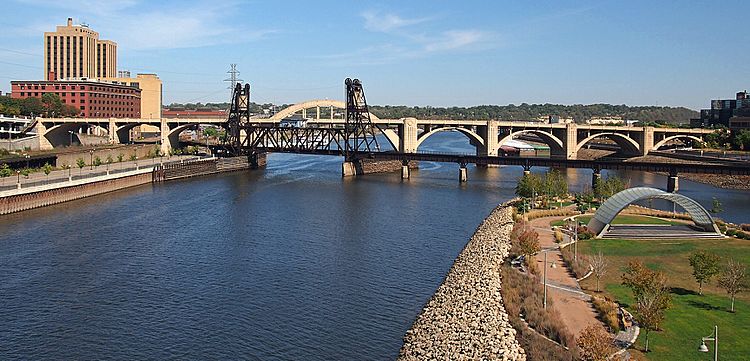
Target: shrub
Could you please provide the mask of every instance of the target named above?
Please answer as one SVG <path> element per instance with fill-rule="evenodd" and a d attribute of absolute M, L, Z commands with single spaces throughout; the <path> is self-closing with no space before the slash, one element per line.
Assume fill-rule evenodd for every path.
<path fill-rule="evenodd" d="M 582 278 L 588 273 L 589 269 L 588 263 L 586 261 L 583 257 L 579 255 L 578 260 L 574 262 L 574 252 L 569 248 L 573 246 L 569 246 L 561 249 L 561 254 L 564 262 L 567 268 L 572 271 L 577 278 Z"/>
<path fill-rule="evenodd" d="M 741 230 L 745 231 L 750 232 L 750 224 L 741 224 L 740 226 Z"/>
<path fill-rule="evenodd" d="M 618 332 L 620 329 L 620 325 L 619 321 L 618 312 L 619 307 L 615 302 L 608 297 L 604 297 L 592 296 L 592 303 L 595 309 L 598 313 L 601 320 L 608 328 L 612 332 Z"/>

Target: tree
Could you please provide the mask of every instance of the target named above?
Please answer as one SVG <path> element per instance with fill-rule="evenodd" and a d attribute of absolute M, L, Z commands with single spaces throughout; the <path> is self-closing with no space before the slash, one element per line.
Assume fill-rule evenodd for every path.
<path fill-rule="evenodd" d="M 45 174 L 47 178 L 47 183 L 48 181 L 49 175 L 51 172 L 53 168 L 49 163 L 45 163 L 42 168 L 42 169 Z"/>
<path fill-rule="evenodd" d="M 734 141 L 734 145 L 741 150 L 745 150 L 749 148 L 750 148 L 750 130 L 744 129 L 740 131 L 738 132 L 740 133 L 735 134 Z"/>
<path fill-rule="evenodd" d="M 118 162 L 122 162 L 124 157 L 125 156 L 121 153 L 120 152 L 117 156 L 117 160 Z"/>
<path fill-rule="evenodd" d="M 603 255 L 601 251 L 597 252 L 599 253 L 590 257 L 589 262 L 591 266 L 593 274 L 597 281 L 596 284 L 596 292 L 600 292 L 600 280 L 606 275 L 608 268 L 608 264 L 607 260 Z"/>
<path fill-rule="evenodd" d="M 735 312 L 734 308 L 735 298 L 737 294 L 748 289 L 746 266 L 731 258 L 720 274 L 718 281 L 719 285 L 727 291 L 731 298 L 731 312 Z"/>
<path fill-rule="evenodd" d="M 531 198 L 536 196 L 542 189 L 542 182 L 541 177 L 535 174 L 531 173 L 527 173 L 522 176 L 519 180 L 515 191 L 518 196 L 525 198 Z"/>
<path fill-rule="evenodd" d="M 130 161 L 135 161 L 137 160 L 137 156 L 134 154 L 132 154 L 129 158 Z"/>
<path fill-rule="evenodd" d="M 625 272 L 622 276 L 622 284 L 630 288 L 633 293 L 635 301 L 635 318 L 641 328 L 645 330 L 645 351 L 648 352 L 649 340 L 649 332 L 658 330 L 661 323 L 664 319 L 666 310 L 670 307 L 671 297 L 668 287 L 666 285 L 666 278 L 663 273 L 651 270 L 646 267 L 639 261 L 630 261 L 626 267 Z"/>
<path fill-rule="evenodd" d="M 581 333 L 576 341 L 576 343 L 579 348 L 579 358 L 583 361 L 606 361 L 613 351 L 612 342 L 613 344 L 613 337 L 609 334 L 600 326 L 593 324 L 591 324 L 581 331 Z"/>
<path fill-rule="evenodd" d="M 721 202 L 716 198 L 714 196 L 712 199 L 712 207 L 710 210 L 710 212 L 715 214 L 723 211 Z"/>
<path fill-rule="evenodd" d="M 93 165 L 96 167 L 100 166 L 102 163 L 101 157 L 97 156 L 94 158 Z"/>
<path fill-rule="evenodd" d="M 217 130 L 216 129 L 212 127 L 208 127 L 203 130 L 204 136 L 207 136 L 212 138 L 217 136 L 219 134 Z"/>
<path fill-rule="evenodd" d="M 113 163 L 113 157 L 110 155 L 108 155 L 106 159 L 106 163 L 109 164 Z"/>
<path fill-rule="evenodd" d="M 600 178 L 596 180 L 594 187 L 594 195 L 602 201 L 603 201 L 615 194 L 627 188 L 627 183 L 622 179 L 616 176 L 609 176 L 605 179 Z"/>
<path fill-rule="evenodd" d="M 511 233 L 511 244 L 514 253 L 525 256 L 528 256 L 536 253 L 541 250 L 538 239 L 538 234 L 527 222 L 521 221 L 516 223 L 515 223 Z"/>
<path fill-rule="evenodd" d="M 10 177 L 13 173 L 8 164 L 2 164 L 2 166 L 0 166 L 0 177 L 4 178 L 6 177 Z"/>
<path fill-rule="evenodd" d="M 701 250 L 693 253 L 689 258 L 690 265 L 693 269 L 693 276 L 699 284 L 699 294 L 702 294 L 702 285 L 720 272 L 719 263 L 720 259 L 718 255 Z"/>
<path fill-rule="evenodd" d="M 86 164 L 84 159 L 83 158 L 79 158 L 76 160 L 76 164 L 79 168 L 79 175 L 81 174 L 82 170 L 85 166 Z"/>

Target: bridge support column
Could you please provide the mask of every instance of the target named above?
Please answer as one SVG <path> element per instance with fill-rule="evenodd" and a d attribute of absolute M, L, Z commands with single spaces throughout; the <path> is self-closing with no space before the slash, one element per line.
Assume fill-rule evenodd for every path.
<path fill-rule="evenodd" d="M 39 143 L 40 150 L 50 150 L 54 148 L 50 141 L 46 136 L 47 128 L 40 119 L 35 126 L 35 130 Z"/>
<path fill-rule="evenodd" d="M 464 183 L 467 182 L 468 178 L 467 177 L 467 169 L 466 164 L 460 164 L 459 173 L 459 181 L 460 183 Z"/>
<path fill-rule="evenodd" d="M 487 122 L 487 126 L 477 126 L 477 132 L 484 141 L 484 145 L 477 145 L 477 156 L 498 156 L 499 145 L 498 132 L 498 121 L 491 120 Z M 500 167 L 497 165 L 477 162 L 477 167 Z"/>
<path fill-rule="evenodd" d="M 410 179 L 410 170 L 409 166 L 408 161 L 403 161 L 402 163 L 401 174 L 401 178 L 404 179 Z"/>
<path fill-rule="evenodd" d="M 164 154 L 168 154 L 172 148 L 172 145 L 169 136 L 170 131 L 169 126 L 167 123 L 166 118 L 161 118 L 160 121 L 160 151 Z"/>
<path fill-rule="evenodd" d="M 413 118 L 406 118 L 398 127 L 400 144 L 399 145 L 400 151 L 403 153 L 417 153 L 417 145 L 418 133 L 417 120 Z"/>
<path fill-rule="evenodd" d="M 667 181 L 667 192 L 674 193 L 678 192 L 679 188 L 679 180 L 678 175 L 676 171 L 672 171 L 669 175 Z"/>
<path fill-rule="evenodd" d="M 354 160 L 356 161 L 344 161 L 342 164 L 342 177 L 350 177 L 355 176 L 359 174 L 358 169 L 362 167 L 358 167 L 358 161 Z"/>
<path fill-rule="evenodd" d="M 601 170 L 599 169 L 593 169 L 591 188 L 593 190 L 595 189 L 597 185 L 601 180 Z"/>
<path fill-rule="evenodd" d="M 653 148 L 654 144 L 654 128 L 649 126 L 643 128 L 643 133 L 639 140 L 641 141 L 639 145 L 640 149 L 640 155 L 644 156 L 648 154 Z"/>
<path fill-rule="evenodd" d="M 110 144 L 120 144 L 119 135 L 118 137 L 117 131 L 117 127 L 114 118 L 110 118 L 109 121 L 108 125 L 109 139 Z"/>
<path fill-rule="evenodd" d="M 566 124 L 566 129 L 564 141 L 565 158 L 572 160 L 577 159 L 578 134 L 577 125 L 573 123 Z"/>

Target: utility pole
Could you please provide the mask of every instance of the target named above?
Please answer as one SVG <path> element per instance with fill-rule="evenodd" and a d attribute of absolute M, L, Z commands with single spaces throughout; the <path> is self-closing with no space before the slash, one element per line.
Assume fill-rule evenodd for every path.
<path fill-rule="evenodd" d="M 237 82 L 244 82 L 243 80 L 238 77 L 240 73 L 237 69 L 237 64 L 230 64 L 230 70 L 226 73 L 231 74 L 229 78 L 224 80 L 225 82 L 229 82 L 230 84 L 231 85 L 227 88 L 233 91 L 236 87 Z"/>

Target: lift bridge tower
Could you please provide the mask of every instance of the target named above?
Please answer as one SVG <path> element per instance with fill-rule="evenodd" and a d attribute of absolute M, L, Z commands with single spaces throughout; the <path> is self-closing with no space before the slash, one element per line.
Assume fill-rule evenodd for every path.
<path fill-rule="evenodd" d="M 344 126 L 321 126 L 309 123 L 302 127 L 294 127 L 282 126 L 277 123 L 262 123 L 250 117 L 250 84 L 236 84 L 233 93 L 227 125 L 227 142 L 224 147 L 229 156 L 247 155 L 253 161 L 258 159 L 258 155 L 270 152 L 340 155 L 345 157 L 345 164 L 358 164 L 360 160 L 366 158 L 371 154 L 381 150 L 375 135 L 375 126 L 371 120 L 362 84 L 359 80 L 346 78 L 345 82 L 346 118 Z"/>

